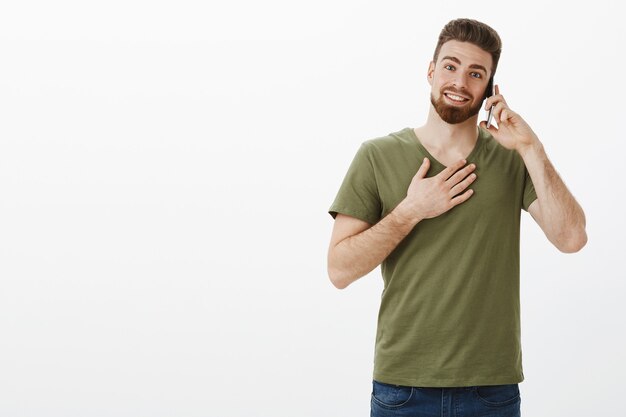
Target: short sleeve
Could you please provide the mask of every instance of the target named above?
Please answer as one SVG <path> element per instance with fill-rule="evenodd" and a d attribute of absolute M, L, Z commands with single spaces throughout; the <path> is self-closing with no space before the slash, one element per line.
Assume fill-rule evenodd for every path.
<path fill-rule="evenodd" d="M 371 224 L 377 223 L 380 219 L 382 206 L 379 195 L 374 167 L 372 163 L 370 151 L 366 141 L 361 145 L 352 161 L 340 187 L 335 199 L 329 209 L 329 214 L 335 219 L 338 212 L 344 214 L 363 220 Z"/>
<path fill-rule="evenodd" d="M 535 190 L 534 185 L 530 176 L 527 169 L 524 166 L 525 178 L 524 191 L 522 203 L 522 206 L 525 211 L 528 211 L 528 207 L 529 207 L 531 203 L 537 199 L 536 191 Z"/>

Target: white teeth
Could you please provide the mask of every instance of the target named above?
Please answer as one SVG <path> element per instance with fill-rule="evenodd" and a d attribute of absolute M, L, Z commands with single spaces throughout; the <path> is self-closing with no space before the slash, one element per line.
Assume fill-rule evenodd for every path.
<path fill-rule="evenodd" d="M 458 96 L 448 93 L 446 93 L 447 96 L 452 99 L 456 101 L 463 101 L 468 100 L 462 97 Z"/>

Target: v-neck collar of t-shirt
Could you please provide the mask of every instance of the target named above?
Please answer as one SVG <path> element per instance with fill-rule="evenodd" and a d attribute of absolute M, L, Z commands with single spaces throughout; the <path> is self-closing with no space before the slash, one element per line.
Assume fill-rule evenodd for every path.
<path fill-rule="evenodd" d="M 417 136 L 413 128 L 408 127 L 407 129 L 409 130 L 413 140 L 415 141 L 419 150 L 425 154 L 429 158 L 431 162 L 438 166 L 442 168 L 447 168 L 447 166 L 443 164 L 434 157 L 423 145 Z M 472 161 L 481 148 L 484 140 L 483 135 L 483 129 L 478 127 L 479 132 L 478 135 L 477 140 L 471 152 L 464 159 L 469 162 Z"/>

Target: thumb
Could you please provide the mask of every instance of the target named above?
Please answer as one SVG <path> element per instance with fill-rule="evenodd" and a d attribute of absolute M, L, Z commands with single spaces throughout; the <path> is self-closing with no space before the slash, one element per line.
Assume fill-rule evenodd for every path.
<path fill-rule="evenodd" d="M 497 130 L 493 124 L 493 122 L 489 128 L 487 128 L 487 122 L 485 121 L 481 121 L 479 124 L 479 126 L 493 134 L 493 133 L 497 133 Z"/>
<path fill-rule="evenodd" d="M 424 158 L 422 165 L 421 165 L 416 174 L 416 176 L 420 178 L 424 178 L 429 169 L 430 166 L 430 162 L 428 158 Z"/>

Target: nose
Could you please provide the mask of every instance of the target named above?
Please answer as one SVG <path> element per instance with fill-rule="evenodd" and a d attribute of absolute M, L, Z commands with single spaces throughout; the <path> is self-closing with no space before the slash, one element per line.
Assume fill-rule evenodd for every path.
<path fill-rule="evenodd" d="M 463 74 L 457 73 L 452 80 L 453 85 L 460 90 L 466 90 L 467 88 L 467 82 Z"/>

